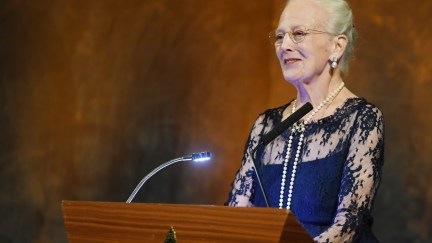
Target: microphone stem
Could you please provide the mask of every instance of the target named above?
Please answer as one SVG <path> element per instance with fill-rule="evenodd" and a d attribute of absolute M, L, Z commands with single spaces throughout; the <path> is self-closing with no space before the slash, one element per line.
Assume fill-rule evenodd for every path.
<path fill-rule="evenodd" d="M 270 206 L 268 200 L 267 194 L 263 186 L 262 180 L 259 172 L 258 171 L 258 167 L 257 169 L 255 158 L 255 154 L 257 150 L 262 144 L 263 143 L 260 143 L 253 149 L 251 155 L 254 168 L 256 176 L 257 176 L 258 183 L 260 187 L 261 191 L 263 194 L 264 199 L 267 207 L 268 209 Z"/>
<path fill-rule="evenodd" d="M 136 195 L 140 189 L 145 183 L 150 178 L 159 171 L 163 169 L 172 164 L 183 161 L 188 161 L 192 160 L 192 157 L 190 156 L 186 156 L 188 157 L 182 157 L 171 160 L 159 166 L 152 171 L 144 177 L 136 187 L 132 193 L 127 200 L 126 203 L 131 203 L 131 202 Z"/>

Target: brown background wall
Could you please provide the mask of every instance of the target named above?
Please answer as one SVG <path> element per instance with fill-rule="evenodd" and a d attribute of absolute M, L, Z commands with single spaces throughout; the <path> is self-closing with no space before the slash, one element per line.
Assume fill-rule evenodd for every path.
<path fill-rule="evenodd" d="M 293 98 L 294 91 L 282 78 L 272 49 L 267 40 L 267 34 L 277 21 L 282 0 L 263 1 L 230 0 L 208 1 L 191 0 L 59 1 L 2 0 L 0 7 L 0 242 L 65 242 L 60 205 L 62 199 L 77 200 L 124 201 L 137 183 L 145 174 L 164 161 L 196 151 L 209 150 L 216 155 L 209 165 L 178 164 L 162 172 L 148 182 L 135 200 L 145 202 L 205 204 L 222 204 L 226 198 L 230 183 L 239 164 L 246 136 L 256 116 L 266 108 L 279 105 Z M 376 219 L 374 229 L 382 242 L 429 242 L 432 238 L 432 154 L 431 67 L 432 38 L 431 1 L 402 1 L 365 0 L 351 2 L 360 36 L 356 55 L 346 82 L 349 88 L 382 108 L 386 119 L 386 159 L 384 178 L 374 212 Z"/>

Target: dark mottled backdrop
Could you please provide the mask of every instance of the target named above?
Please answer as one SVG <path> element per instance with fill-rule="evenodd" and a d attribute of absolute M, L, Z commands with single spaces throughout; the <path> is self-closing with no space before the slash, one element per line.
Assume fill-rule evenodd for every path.
<path fill-rule="evenodd" d="M 0 8 L 0 242 L 66 242 L 61 213 L 61 200 L 124 201 L 141 178 L 160 163 L 195 151 L 210 150 L 216 155 L 209 165 L 177 164 L 159 174 L 145 185 L 135 200 L 143 202 L 202 204 L 223 204 L 229 190 L 229 185 L 239 165 L 246 136 L 257 114 L 266 108 L 279 105 L 293 98 L 294 91 L 282 78 L 272 49 L 267 40 L 267 33 L 277 22 L 282 0 L 264 1 L 230 0 L 209 1 L 189 0 L 124 0 L 85 0 L 61 1 L 1 0 Z M 368 99 L 383 109 L 386 120 L 386 161 L 383 181 L 376 204 L 374 229 L 382 242 L 430 242 L 432 238 L 432 115 L 432 54 L 432 2 L 424 0 L 403 1 L 377 0 L 351 1 L 356 18 L 356 26 L 360 34 L 357 51 L 346 83 L 356 93 Z"/>

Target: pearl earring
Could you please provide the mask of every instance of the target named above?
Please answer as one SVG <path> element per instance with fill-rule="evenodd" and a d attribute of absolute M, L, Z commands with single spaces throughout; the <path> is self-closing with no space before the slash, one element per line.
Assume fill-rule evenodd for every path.
<path fill-rule="evenodd" d="M 334 70 L 337 66 L 339 64 L 337 63 L 337 59 L 338 58 L 334 57 L 333 56 L 331 66 Z"/>

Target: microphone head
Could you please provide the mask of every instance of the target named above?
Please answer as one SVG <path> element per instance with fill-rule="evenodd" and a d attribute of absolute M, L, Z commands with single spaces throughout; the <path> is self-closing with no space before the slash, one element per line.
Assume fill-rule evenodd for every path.
<path fill-rule="evenodd" d="M 307 113 L 313 109 L 313 107 L 311 103 L 309 102 L 305 103 L 301 108 L 302 109 L 304 109 L 306 113 Z"/>
<path fill-rule="evenodd" d="M 305 115 L 313 109 L 313 106 L 308 101 L 306 104 L 301 107 L 283 121 L 262 137 L 260 145 L 266 145 L 276 138 L 278 136 L 289 127 L 291 126 L 298 121 Z"/>
<path fill-rule="evenodd" d="M 192 161 L 197 162 L 202 162 L 210 160 L 212 156 L 211 152 L 205 151 L 206 152 L 194 153 L 191 155 L 192 159 Z"/>

